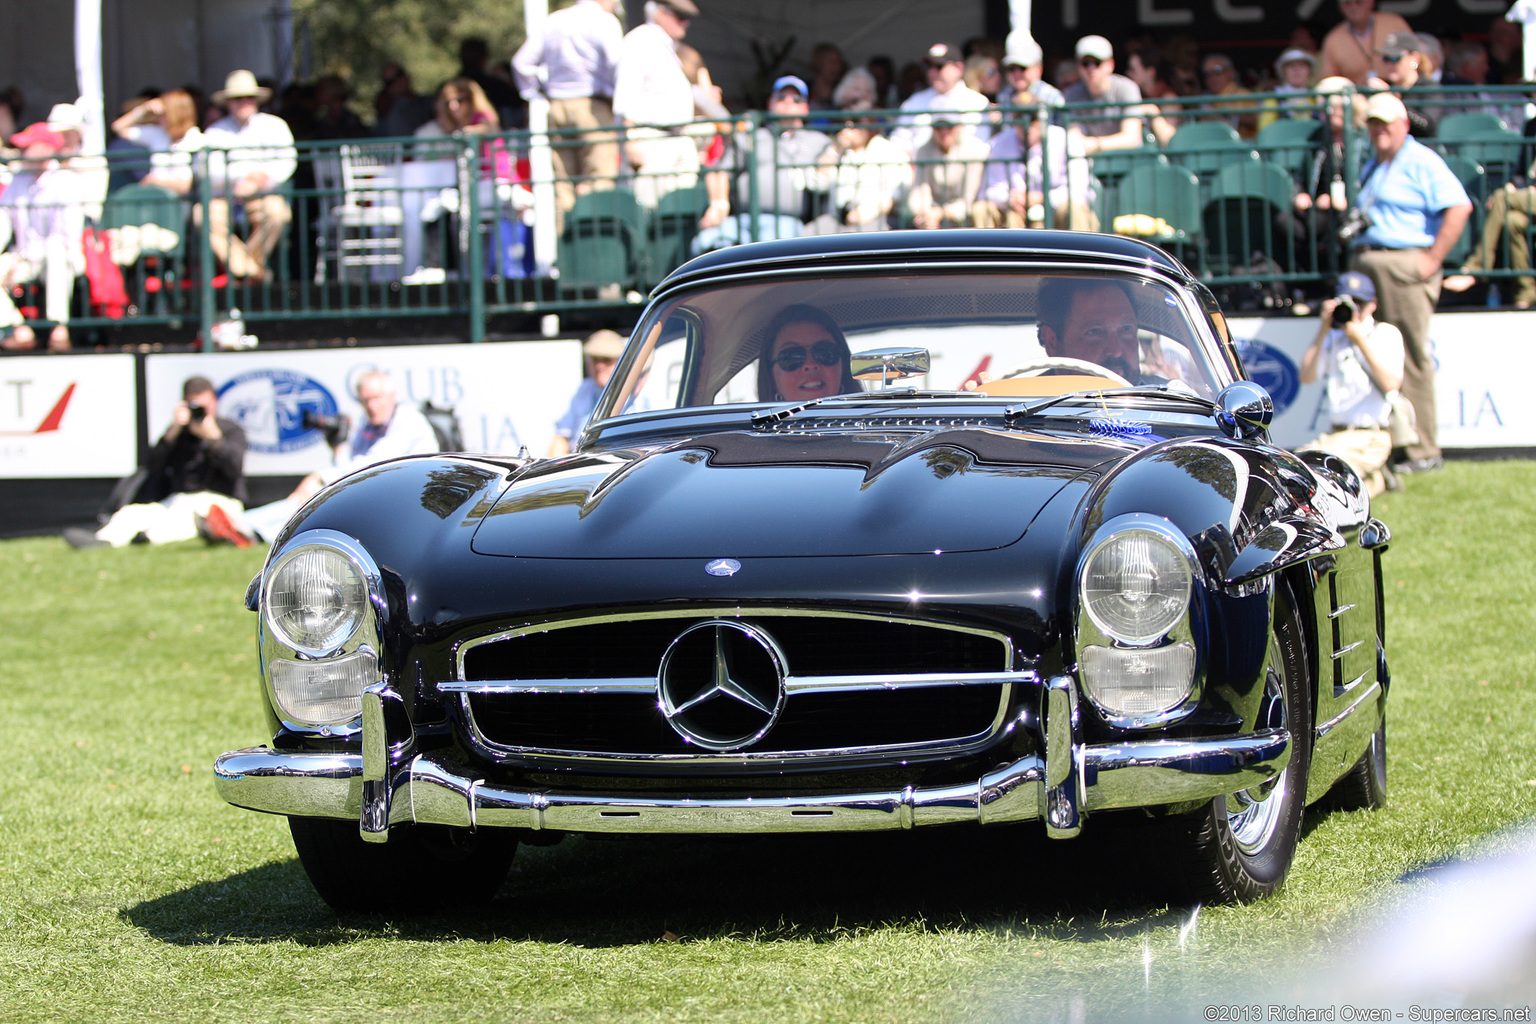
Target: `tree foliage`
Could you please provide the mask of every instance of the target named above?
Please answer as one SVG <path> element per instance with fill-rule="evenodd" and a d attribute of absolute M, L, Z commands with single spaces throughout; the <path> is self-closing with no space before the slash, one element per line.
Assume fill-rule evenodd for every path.
<path fill-rule="evenodd" d="M 409 73 L 417 93 L 429 94 L 459 70 L 459 44 L 466 38 L 479 37 L 487 40 L 491 64 L 506 64 L 524 38 L 523 0 L 293 0 L 298 77 L 311 79 L 334 73 L 350 83 L 358 110 L 367 110 L 381 82 L 380 71 L 386 64 L 397 63 Z"/>

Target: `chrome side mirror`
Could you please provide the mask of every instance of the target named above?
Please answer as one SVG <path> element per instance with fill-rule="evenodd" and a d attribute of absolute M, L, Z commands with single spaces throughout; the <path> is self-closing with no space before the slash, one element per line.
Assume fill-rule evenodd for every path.
<path fill-rule="evenodd" d="M 930 352 L 924 348 L 887 348 L 861 351 L 851 356 L 850 368 L 854 378 L 863 381 L 880 381 L 882 387 L 888 386 L 890 382 L 913 376 L 924 375 L 930 371 Z"/>
<path fill-rule="evenodd" d="M 1253 381 L 1243 380 L 1224 388 L 1217 396 L 1214 417 L 1223 434 L 1236 439 L 1251 439 L 1266 434 L 1274 418 L 1274 408 L 1272 399 L 1267 390 Z"/>

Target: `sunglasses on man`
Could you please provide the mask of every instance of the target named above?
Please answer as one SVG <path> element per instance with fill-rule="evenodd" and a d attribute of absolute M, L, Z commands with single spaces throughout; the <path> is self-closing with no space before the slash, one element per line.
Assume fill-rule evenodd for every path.
<path fill-rule="evenodd" d="M 808 351 L 806 346 L 795 345 L 786 347 L 773 357 L 773 361 L 781 371 L 790 372 L 800 369 L 806 363 Z M 841 360 L 840 350 L 834 342 L 826 340 L 814 343 L 809 350 L 809 354 L 819 365 L 831 367 L 839 364 Z"/>
<path fill-rule="evenodd" d="M 1088 70 L 1093 70 L 1099 68 L 1104 62 L 1095 57 L 1088 56 L 1080 58 L 1078 62 L 1079 66 Z"/>

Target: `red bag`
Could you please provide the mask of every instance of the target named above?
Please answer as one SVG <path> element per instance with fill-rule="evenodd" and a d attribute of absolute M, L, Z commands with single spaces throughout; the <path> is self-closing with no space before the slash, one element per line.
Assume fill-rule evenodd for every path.
<path fill-rule="evenodd" d="M 110 243 L 106 233 L 91 227 L 85 227 L 82 238 L 91 306 L 94 314 L 115 319 L 122 317 L 129 301 L 122 272 L 112 258 Z"/>

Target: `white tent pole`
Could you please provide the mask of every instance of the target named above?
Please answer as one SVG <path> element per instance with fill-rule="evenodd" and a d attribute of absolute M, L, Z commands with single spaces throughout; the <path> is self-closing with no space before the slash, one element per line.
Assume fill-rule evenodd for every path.
<path fill-rule="evenodd" d="M 81 151 L 86 154 L 101 154 L 105 148 L 105 128 L 102 65 L 101 0 L 75 0 L 75 33 L 74 46 L 78 93 L 77 107 L 85 122 Z"/>
<path fill-rule="evenodd" d="M 557 249 L 556 224 L 556 202 L 553 184 L 552 156 L 548 138 L 549 104 L 544 96 L 536 96 L 529 101 L 530 169 L 533 183 L 534 203 L 533 247 L 536 272 L 542 276 L 555 264 Z M 541 32 L 548 10 L 548 0 L 524 0 L 525 39 Z"/>

